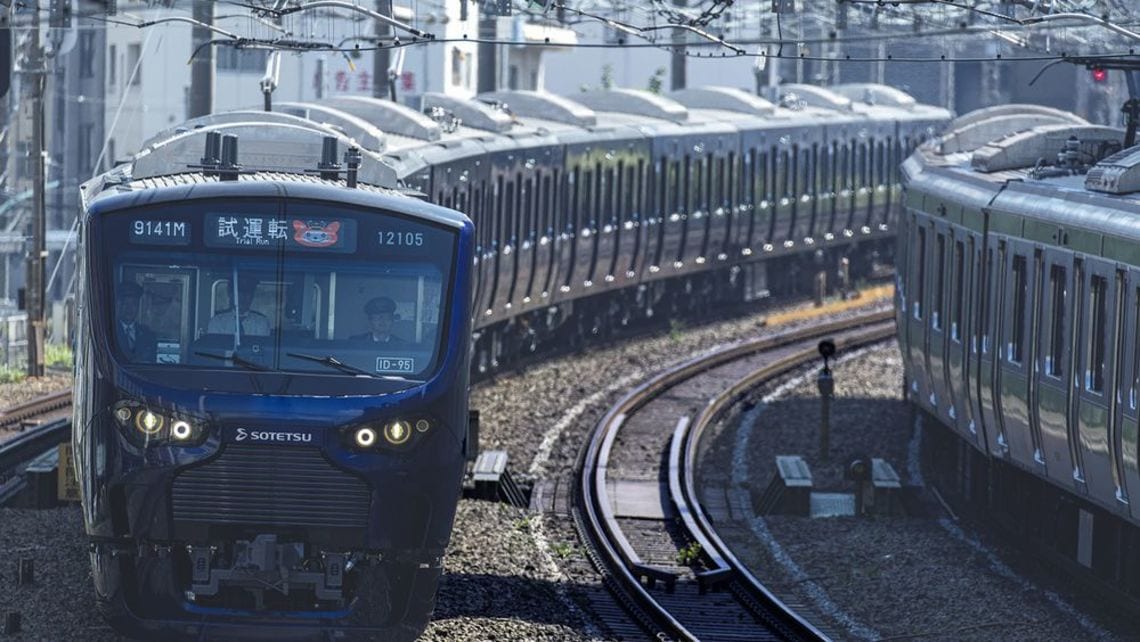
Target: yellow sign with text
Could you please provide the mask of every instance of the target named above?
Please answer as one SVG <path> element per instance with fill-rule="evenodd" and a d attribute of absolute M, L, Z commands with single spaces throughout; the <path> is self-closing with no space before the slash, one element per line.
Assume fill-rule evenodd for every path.
<path fill-rule="evenodd" d="M 81 499 L 78 481 L 75 475 L 72 459 L 72 445 L 68 442 L 59 445 L 58 449 L 57 490 L 57 496 L 60 501 L 67 502 L 72 501 L 77 502 Z"/>

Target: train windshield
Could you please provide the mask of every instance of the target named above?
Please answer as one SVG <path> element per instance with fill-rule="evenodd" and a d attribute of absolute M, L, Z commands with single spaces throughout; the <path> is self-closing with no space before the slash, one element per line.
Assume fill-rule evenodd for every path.
<path fill-rule="evenodd" d="M 456 235 L 447 229 L 396 216 L 303 208 L 292 203 L 289 209 L 190 211 L 169 208 L 108 215 L 104 220 L 104 240 L 112 274 L 111 343 L 122 361 L 175 369 L 196 368 L 315 373 L 346 376 L 420 380 L 429 376 L 439 358 Z"/>

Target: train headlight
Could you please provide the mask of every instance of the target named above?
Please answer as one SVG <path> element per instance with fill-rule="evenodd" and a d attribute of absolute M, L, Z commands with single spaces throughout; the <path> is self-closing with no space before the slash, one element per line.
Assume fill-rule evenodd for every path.
<path fill-rule="evenodd" d="M 192 439 L 194 435 L 194 431 L 192 425 L 188 422 L 184 420 L 178 420 L 173 422 L 170 430 L 171 436 L 175 441 L 182 442 L 188 441 Z"/>
<path fill-rule="evenodd" d="M 375 430 L 369 427 L 363 427 L 356 430 L 354 434 L 354 441 L 356 445 L 362 448 L 368 448 L 374 445 L 377 439 L 377 434 Z"/>
<path fill-rule="evenodd" d="M 117 408 L 114 412 L 115 417 L 122 425 L 126 425 L 129 423 L 132 416 L 131 408 L 124 406 Z"/>
<path fill-rule="evenodd" d="M 418 432 L 423 433 L 427 432 L 431 426 L 429 420 L 425 419 L 420 419 L 415 422 L 415 427 Z"/>
<path fill-rule="evenodd" d="M 394 420 L 385 425 L 384 430 L 384 438 L 392 445 L 398 446 L 407 442 L 411 435 L 411 427 L 406 421 L 400 420 Z"/>
<path fill-rule="evenodd" d="M 135 426 L 139 431 L 148 436 L 154 436 L 159 434 L 165 423 L 165 419 L 161 415 L 148 410 L 144 409 L 137 412 L 135 419 Z"/>

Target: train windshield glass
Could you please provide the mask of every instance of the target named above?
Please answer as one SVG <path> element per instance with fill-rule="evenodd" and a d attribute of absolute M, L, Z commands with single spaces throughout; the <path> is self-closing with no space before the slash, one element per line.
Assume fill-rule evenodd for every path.
<path fill-rule="evenodd" d="M 257 211 L 139 212 L 107 216 L 104 231 L 112 275 L 111 342 L 123 362 L 171 367 L 298 372 L 420 380 L 427 377 L 438 360 L 456 235 L 445 229 L 394 216 L 306 211 L 281 213 L 276 208 Z"/>

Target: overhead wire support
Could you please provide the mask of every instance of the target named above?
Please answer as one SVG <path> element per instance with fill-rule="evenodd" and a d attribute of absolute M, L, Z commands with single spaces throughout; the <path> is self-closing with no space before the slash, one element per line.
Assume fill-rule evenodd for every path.
<path fill-rule="evenodd" d="M 277 11 L 281 16 L 304 12 L 319 8 L 338 8 L 352 11 L 362 14 L 419 38 L 430 40 L 435 38 L 434 34 L 422 31 L 393 18 L 382 14 L 362 6 L 340 0 L 312 0 L 298 6 Z M 268 10 L 272 12 L 277 10 Z"/>

